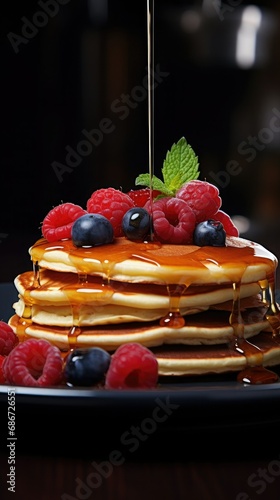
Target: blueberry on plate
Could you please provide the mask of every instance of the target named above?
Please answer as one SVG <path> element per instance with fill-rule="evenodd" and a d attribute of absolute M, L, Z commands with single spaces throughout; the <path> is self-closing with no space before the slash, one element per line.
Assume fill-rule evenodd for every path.
<path fill-rule="evenodd" d="M 148 211 L 141 207 L 133 207 L 127 211 L 124 215 L 122 219 L 122 229 L 126 237 L 131 240 L 139 240 L 143 241 L 147 237 L 151 230 L 151 217 Z"/>
<path fill-rule="evenodd" d="M 77 386 L 91 386 L 103 381 L 106 373 L 110 365 L 111 357 L 108 352 L 101 348 L 94 347 L 92 348 L 78 348 L 73 350 L 66 359 L 64 371 L 65 378 L 68 385 Z"/>
<path fill-rule="evenodd" d="M 195 228 L 193 236 L 193 243 L 198 246 L 215 246 L 220 247 L 225 246 L 226 238 L 226 233 L 223 224 L 219 221 L 212 219 L 211 219 L 198 223 Z"/>
<path fill-rule="evenodd" d="M 87 246 L 95 246 L 107 244 L 112 242 L 114 237 L 114 232 L 113 227 L 110 221 L 104 216 L 100 214 L 90 213 L 83 215 L 74 221 L 71 234 L 74 245 L 78 247 Z"/>

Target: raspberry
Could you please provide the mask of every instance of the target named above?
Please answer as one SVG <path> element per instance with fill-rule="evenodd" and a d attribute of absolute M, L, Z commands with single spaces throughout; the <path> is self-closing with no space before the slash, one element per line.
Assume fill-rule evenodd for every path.
<path fill-rule="evenodd" d="M 0 355 L 7 356 L 17 344 L 18 344 L 19 340 L 17 336 L 9 325 L 3 321 L 0 321 Z"/>
<path fill-rule="evenodd" d="M 134 206 L 134 202 L 133 201 L 128 194 L 126 194 L 119 190 L 112 188 L 102 188 L 92 193 L 87 202 L 87 209 L 89 213 L 97 213 L 102 215 L 106 217 L 111 223 L 113 227 L 115 237 L 123 236 L 122 223 L 122 219 L 124 215 L 128 210 Z"/>
<path fill-rule="evenodd" d="M 111 357 L 111 362 L 105 378 L 105 388 L 110 389 L 151 388 L 156 386 L 158 378 L 158 363 L 154 354 L 147 348 L 138 343 L 130 342 L 119 347 Z"/>
<path fill-rule="evenodd" d="M 155 237 L 159 242 L 174 244 L 188 244 L 192 243 L 193 233 L 195 226 L 196 220 L 194 212 L 184 200 L 173 197 L 165 197 L 153 202 L 152 211 L 153 225 L 153 229 Z M 150 211 L 150 204 L 149 201 L 146 205 L 146 209 Z"/>
<path fill-rule="evenodd" d="M 3 368 L 3 364 L 6 358 L 5 357 L 5 356 L 0 355 L 0 384 L 4 384 L 6 383 L 6 379 L 4 375 Z"/>
<path fill-rule="evenodd" d="M 42 233 L 44 238 L 51 242 L 64 239 L 71 239 L 71 231 L 73 223 L 76 219 L 87 213 L 83 208 L 78 205 L 71 203 L 63 203 L 50 210 L 43 220 L 42 227 Z"/>
<path fill-rule="evenodd" d="M 49 341 L 42 339 L 29 339 L 18 344 L 10 353 L 6 358 L 3 365 L 4 376 L 8 383 L 16 385 L 43 387 L 57 385 L 62 381 L 63 375 L 63 362 L 59 348 L 53 345 Z"/>
<path fill-rule="evenodd" d="M 191 207 L 194 212 L 196 216 L 196 223 L 198 223 L 208 219 L 214 218 L 214 216 L 221 206 L 222 202 L 219 192 L 218 188 L 212 184 L 206 181 L 197 180 L 193 180 L 184 184 L 176 193 L 176 197 L 183 200 Z"/>
<path fill-rule="evenodd" d="M 144 188 L 136 190 L 131 190 L 127 193 L 133 201 L 135 206 L 140 207 L 144 207 L 144 206 L 148 200 L 149 201 L 151 195 L 151 191 L 150 188 Z M 162 191 L 156 190 L 152 190 L 152 197 L 153 199 L 160 195 Z"/>
<path fill-rule="evenodd" d="M 221 210 L 220 210 L 215 214 L 214 218 L 223 224 L 224 228 L 225 231 L 228 236 L 239 236 L 239 231 L 238 229 L 233 222 L 228 214 Z"/>

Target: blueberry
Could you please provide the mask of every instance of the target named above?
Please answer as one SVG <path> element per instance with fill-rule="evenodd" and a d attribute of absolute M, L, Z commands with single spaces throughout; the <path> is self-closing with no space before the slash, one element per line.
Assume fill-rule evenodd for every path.
<path fill-rule="evenodd" d="M 126 212 L 123 217 L 122 222 L 122 229 L 126 237 L 131 240 L 143 240 L 147 237 L 150 232 L 151 228 L 151 217 L 148 211 L 141 207 L 133 207 Z"/>
<path fill-rule="evenodd" d="M 107 244 L 112 242 L 114 237 L 114 232 L 113 227 L 111 223 L 107 218 L 100 214 L 89 213 L 82 216 L 75 220 L 72 227 L 72 232 L 71 234 L 74 245 L 78 247 L 87 246 L 95 246 Z"/>
<path fill-rule="evenodd" d="M 205 221 L 198 223 L 194 230 L 193 239 L 194 244 L 200 246 L 219 246 L 217 247 L 225 246 L 226 238 L 226 233 L 223 224 L 219 221 L 214 220 L 210 219 Z"/>
<path fill-rule="evenodd" d="M 67 383 L 74 386 L 91 386 L 100 382 L 102 382 L 109 367 L 111 360 L 110 354 L 102 348 L 94 347 L 96 348 L 78 348 L 73 350 L 66 359 L 64 373 Z"/>

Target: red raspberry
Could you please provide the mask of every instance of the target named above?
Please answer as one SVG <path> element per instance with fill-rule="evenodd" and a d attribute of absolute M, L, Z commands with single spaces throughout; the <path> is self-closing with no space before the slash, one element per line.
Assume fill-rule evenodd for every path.
<path fill-rule="evenodd" d="M 219 192 L 218 188 L 212 184 L 206 181 L 193 180 L 186 183 L 177 191 L 176 196 L 177 198 L 182 199 L 191 207 L 194 212 L 196 216 L 196 223 L 198 223 L 208 219 L 214 218 L 214 216 L 221 206 L 222 202 Z"/>
<path fill-rule="evenodd" d="M 50 210 L 48 214 L 45 217 L 42 224 L 42 233 L 44 238 L 51 242 L 64 239 L 70 239 L 72 226 L 75 220 L 88 212 L 78 205 L 71 203 L 63 203 Z"/>
<path fill-rule="evenodd" d="M 16 385 L 43 387 L 57 385 L 62 381 L 63 375 L 63 362 L 59 348 L 53 345 L 49 341 L 42 339 L 29 339 L 18 344 L 10 353 L 6 358 L 3 367 L 4 376 L 8 383 Z"/>
<path fill-rule="evenodd" d="M 214 219 L 217 220 L 223 224 L 224 228 L 225 231 L 228 236 L 239 236 L 239 231 L 238 229 L 233 222 L 228 214 L 221 210 L 220 210 L 215 214 Z"/>
<path fill-rule="evenodd" d="M 138 207 L 143 207 L 150 198 L 151 192 L 150 188 L 143 188 L 141 189 L 131 190 L 127 193 L 133 201 L 135 206 Z M 162 191 L 156 190 L 152 190 L 152 195 L 153 199 L 160 195 Z"/>
<path fill-rule="evenodd" d="M 105 378 L 105 388 L 110 389 L 151 388 L 156 386 L 158 378 L 158 363 L 154 354 L 147 348 L 138 343 L 130 342 L 119 347 L 111 357 L 111 362 Z"/>
<path fill-rule="evenodd" d="M 2 321 L 0 321 L 0 355 L 7 356 L 17 344 L 18 344 L 19 340 L 17 336 L 12 329 L 6 322 Z"/>
<path fill-rule="evenodd" d="M 165 197 L 153 202 L 152 211 L 150 209 L 150 203 L 148 202 L 145 207 L 152 214 L 153 222 L 153 229 L 155 237 L 157 240 L 163 243 L 178 244 L 188 244 L 192 243 L 193 234 L 195 226 L 196 220 L 194 212 L 185 201 L 174 197 Z"/>
<path fill-rule="evenodd" d="M 87 200 L 87 209 L 89 213 L 97 213 L 102 215 L 106 217 L 111 223 L 113 227 L 114 231 L 114 236 L 117 237 L 124 235 L 122 228 L 122 219 L 124 215 L 128 210 L 134 206 L 134 202 L 133 201 L 128 194 L 126 194 L 119 190 L 112 188 L 102 188 L 92 193 L 91 197 Z"/>
<path fill-rule="evenodd" d="M 4 375 L 3 369 L 3 365 L 5 358 L 6 360 L 5 356 L 0 355 L 0 384 L 4 384 L 6 383 L 6 379 Z"/>

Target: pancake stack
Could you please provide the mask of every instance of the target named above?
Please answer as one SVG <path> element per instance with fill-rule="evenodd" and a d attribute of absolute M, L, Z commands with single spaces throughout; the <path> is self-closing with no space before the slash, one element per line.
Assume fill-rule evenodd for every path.
<path fill-rule="evenodd" d="M 125 343 L 138 342 L 150 348 L 157 356 L 160 376 L 204 375 L 214 373 L 237 372 L 252 367 L 268 367 L 280 364 L 280 342 L 278 338 L 278 309 L 274 296 L 275 273 L 278 264 L 277 258 L 260 244 L 237 237 L 227 236 L 225 247 L 162 244 L 157 242 L 135 242 L 123 237 L 116 238 L 112 243 L 95 247 L 75 247 L 71 239 L 51 242 L 43 238 L 37 241 L 29 250 L 34 268 L 14 278 L 19 300 L 14 305 L 15 313 L 8 322 L 21 340 L 31 337 L 47 339 L 64 351 L 79 347 L 99 346 L 113 353 L 116 348 Z"/>

